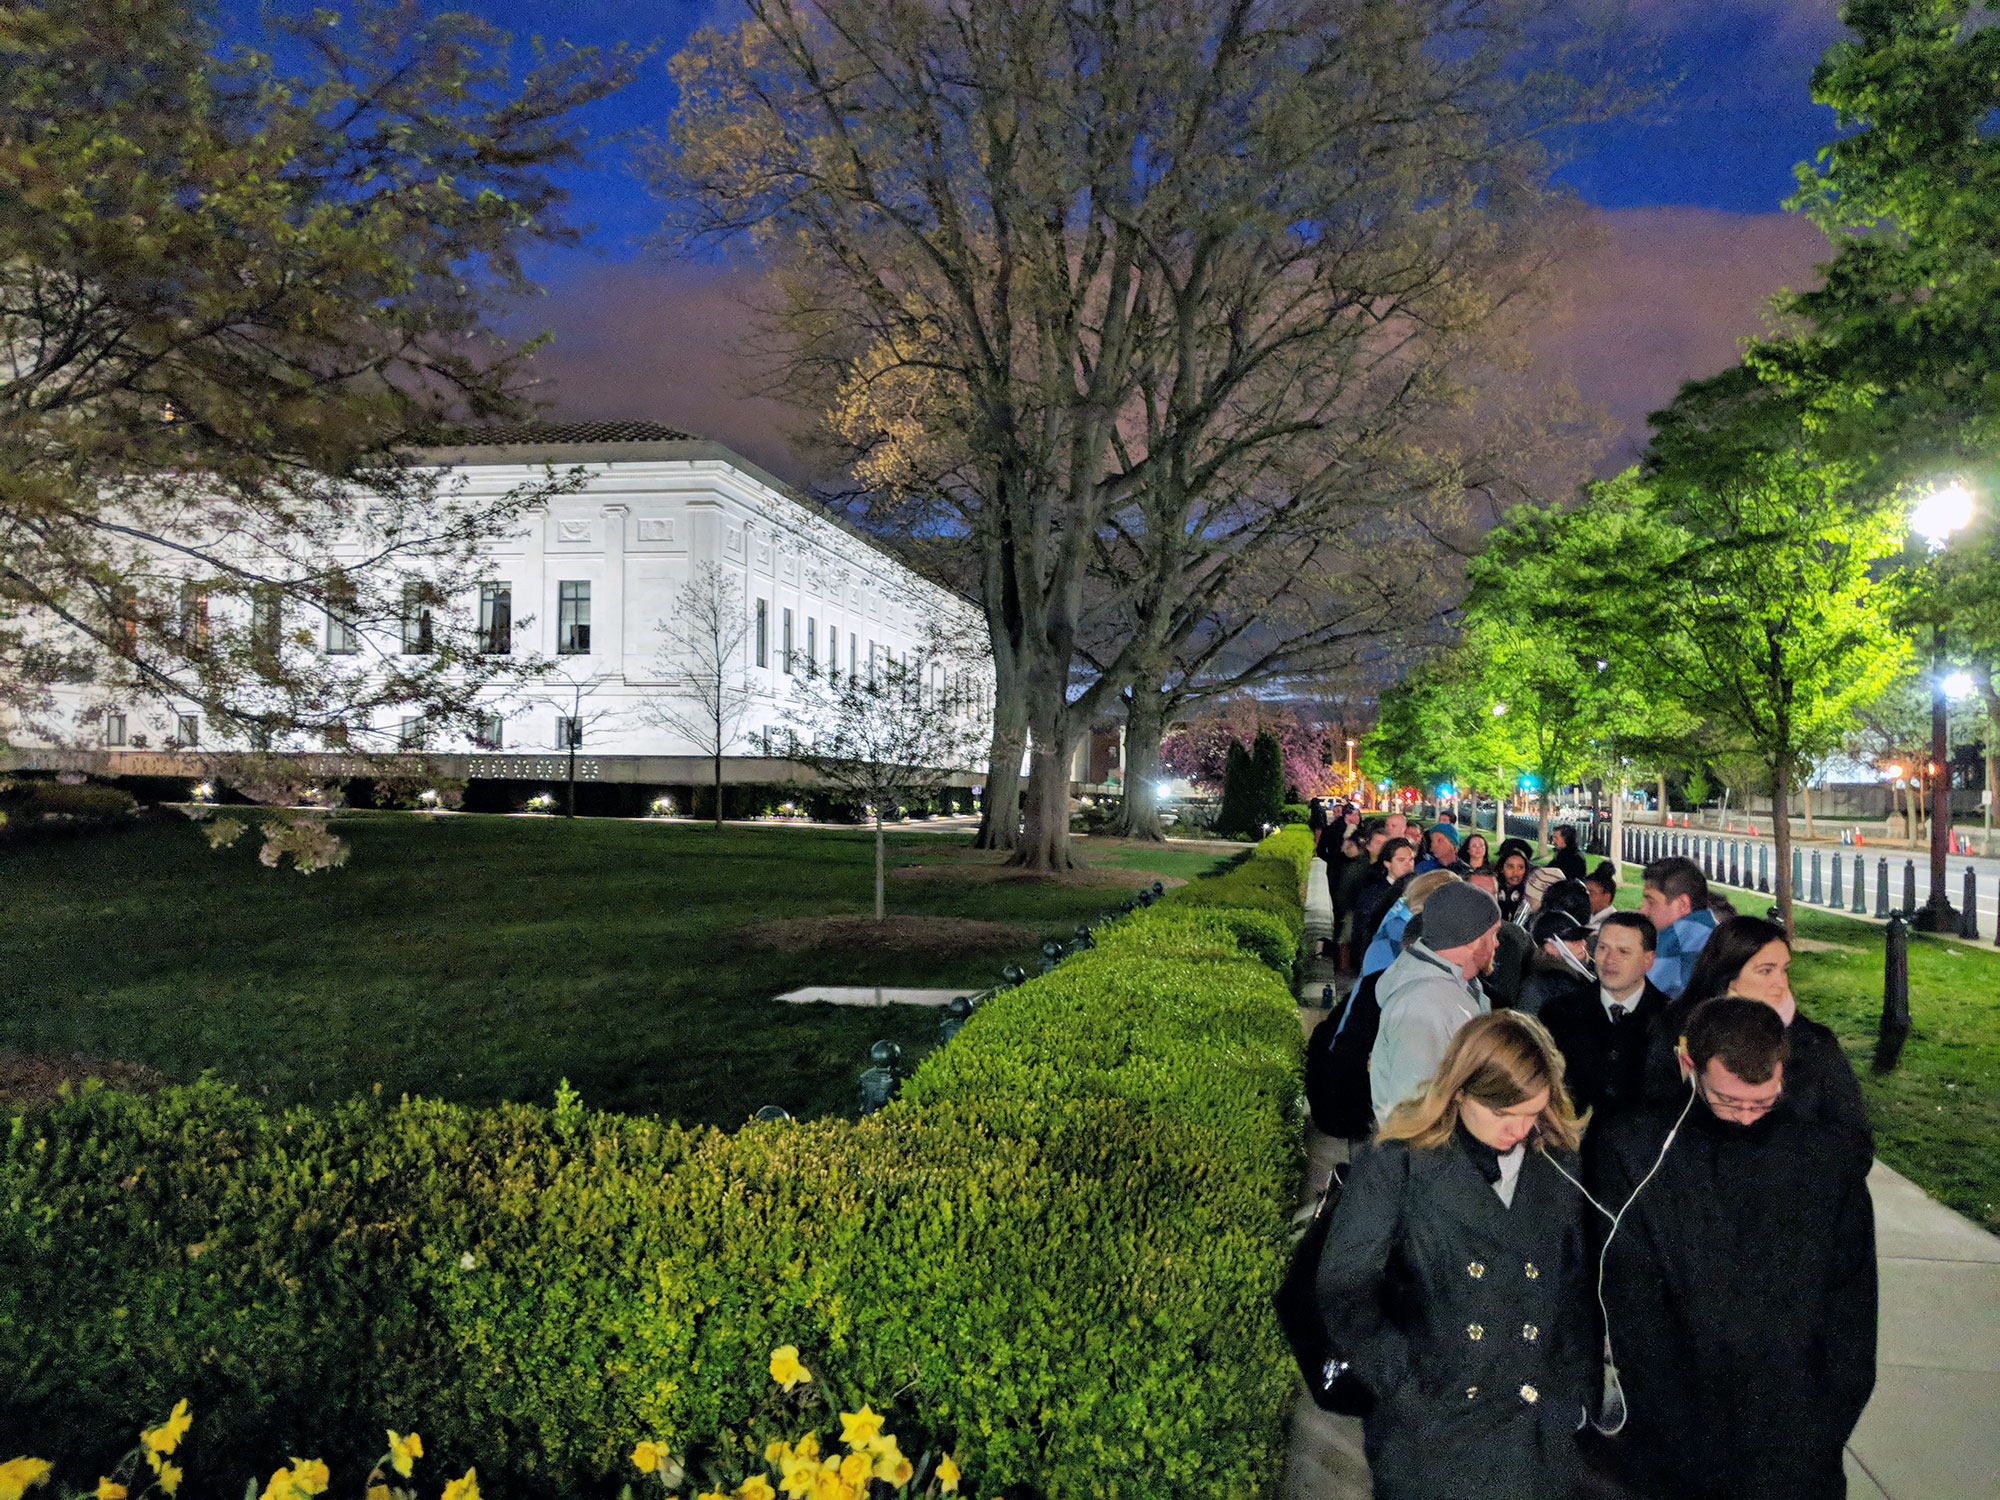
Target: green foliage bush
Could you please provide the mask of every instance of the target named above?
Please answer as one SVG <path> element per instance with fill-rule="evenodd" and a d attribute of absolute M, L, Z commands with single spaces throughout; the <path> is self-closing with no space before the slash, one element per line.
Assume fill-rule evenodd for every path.
<path fill-rule="evenodd" d="M 642 1434 L 685 1448 L 722 1441 L 771 1399 L 760 1373 L 772 1347 L 796 1342 L 829 1390 L 905 1392 L 981 1487 L 1026 1483 L 1051 1499 L 1253 1495 L 1276 1481 L 1292 1374 L 1268 1301 L 1283 1269 L 1295 1191 L 1299 1032 L 1281 964 L 1296 943 L 1303 832 L 1285 831 L 1222 877 L 1194 883 L 1103 930 L 1100 946 L 981 1006 L 952 1045 L 929 1056 L 891 1107 L 865 1120 L 748 1126 L 733 1135 L 591 1110 L 565 1091 L 551 1108 L 358 1099 L 327 1109 L 272 1112 L 214 1082 L 138 1097 L 94 1089 L 10 1124 L 0 1161 L 0 1429 L 55 1435 L 44 1446 L 80 1475 L 129 1445 L 134 1416 L 193 1399 L 190 1487 L 221 1493 L 274 1452 L 316 1452 L 349 1476 L 366 1468 L 385 1424 L 421 1431 L 436 1473 L 476 1464 L 493 1493 L 596 1494 Z"/>
<path fill-rule="evenodd" d="M 1222 793 L 1214 827 L 1217 833 L 1227 836 L 1246 834 L 1258 828 L 1262 821 L 1257 815 L 1250 755 L 1240 742 L 1232 740 L 1226 750 Z"/>
<path fill-rule="evenodd" d="M 1212 907 L 1239 908 L 1268 913 L 1282 921 L 1290 935 L 1294 954 L 1303 938 L 1302 887 L 1312 855 L 1312 841 L 1305 827 L 1283 828 L 1263 840 L 1244 859 L 1219 876 L 1190 883 L 1166 894 L 1166 907 Z"/>
<path fill-rule="evenodd" d="M 1283 827 L 1308 824 L 1310 816 L 1309 804 L 1297 802 L 1286 802 L 1281 808 L 1278 823 Z"/>
<path fill-rule="evenodd" d="M 1274 829 L 1282 824 L 1282 808 L 1285 801 L 1285 780 L 1281 748 L 1275 736 L 1264 730 L 1256 736 L 1251 752 L 1251 832 L 1261 832 L 1267 823 Z"/>
<path fill-rule="evenodd" d="M 128 792 L 118 787 L 94 783 L 67 784 L 52 780 L 23 780 L 16 784 L 5 800 L 10 817 L 29 824 L 45 817 L 82 822 L 102 822 L 122 820 L 137 813 L 137 800 Z"/>

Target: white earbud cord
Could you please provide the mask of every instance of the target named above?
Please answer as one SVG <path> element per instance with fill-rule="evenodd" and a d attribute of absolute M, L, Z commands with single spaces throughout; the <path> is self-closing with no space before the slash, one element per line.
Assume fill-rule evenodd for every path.
<path fill-rule="evenodd" d="M 1660 1169 L 1696 1097 L 1695 1079 L 1689 1076 L 1689 1097 L 1667 1136 L 1653 1165 L 1635 1187 L 1616 1215 L 1607 1209 L 1551 1156 L 1546 1158 L 1611 1225 L 1600 1254 L 1596 1291 L 1605 1330 L 1605 1360 L 1606 1382 L 1604 1414 L 1611 1424 L 1597 1423 L 1598 1430 L 1608 1436 L 1621 1432 L 1627 1420 L 1628 1411 L 1618 1374 L 1610 1332 L 1608 1310 L 1604 1297 L 1604 1279 L 1608 1253 L 1625 1216 L 1640 1194 Z"/>

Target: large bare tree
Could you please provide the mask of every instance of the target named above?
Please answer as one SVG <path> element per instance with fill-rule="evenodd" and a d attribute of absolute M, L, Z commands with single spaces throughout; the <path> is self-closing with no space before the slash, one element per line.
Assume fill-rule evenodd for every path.
<path fill-rule="evenodd" d="M 671 685 L 665 693 L 643 699 L 638 712 L 647 721 L 681 733 L 712 761 L 715 827 L 720 830 L 723 820 L 722 760 L 736 745 L 753 694 L 745 648 L 752 628 L 741 578 L 713 562 L 702 562 L 678 591 L 672 616 L 658 624 L 662 642 L 656 653 L 654 675 Z"/>
<path fill-rule="evenodd" d="M 1044 870 L 1068 865 L 1067 757 L 1076 735 L 1158 654 L 1159 641 L 1137 637 L 1087 682 L 1075 680 L 1091 571 L 1107 524 L 1204 526 L 1220 494 L 1341 494 L 1350 448 L 1393 449 L 1412 414 L 1446 401 L 1462 338 L 1482 327 L 1522 282 L 1517 226 L 1534 223 L 1546 198 L 1536 128 L 1555 108 L 1544 71 L 1520 67 L 1521 29 L 1534 8 L 1459 0 L 1119 0 L 1083 5 L 1027 0 L 752 0 L 739 28 L 702 34 L 675 63 L 683 101 L 653 172 L 684 241 L 754 234 L 779 262 L 786 375 L 799 400 L 835 406 L 874 464 L 878 490 L 971 543 L 1002 701 L 988 786 L 1002 799 L 1013 783 L 1011 724 L 1023 722 L 1032 755 L 1018 863 Z"/>

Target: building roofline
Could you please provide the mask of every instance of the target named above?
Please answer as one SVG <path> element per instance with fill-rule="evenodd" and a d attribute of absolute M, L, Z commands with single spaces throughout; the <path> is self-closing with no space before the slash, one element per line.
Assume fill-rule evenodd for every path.
<path fill-rule="evenodd" d="M 417 463 L 445 467 L 549 466 L 559 468 L 582 464 L 721 462 L 808 512 L 813 518 L 832 525 L 945 596 L 984 614 L 976 601 L 923 575 L 868 533 L 723 444 L 705 439 L 660 441 L 556 442 L 441 445 L 417 450 Z"/>

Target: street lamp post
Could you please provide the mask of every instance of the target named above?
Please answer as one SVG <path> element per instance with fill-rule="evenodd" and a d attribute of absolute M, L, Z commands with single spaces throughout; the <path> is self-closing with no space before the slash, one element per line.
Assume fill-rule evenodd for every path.
<path fill-rule="evenodd" d="M 1957 933 L 1961 915 L 1951 906 L 1946 889 L 1946 868 L 1951 825 L 1947 690 L 1942 621 L 1934 621 L 1931 670 L 1932 710 L 1930 868 L 1930 893 L 1926 905 L 1915 914 L 1911 926 L 1920 931 Z M 1930 492 L 1914 507 L 1911 528 L 1925 539 L 1934 554 L 1942 552 L 1950 535 L 1971 523 L 1972 495 L 1961 485 L 1954 483 Z"/>

